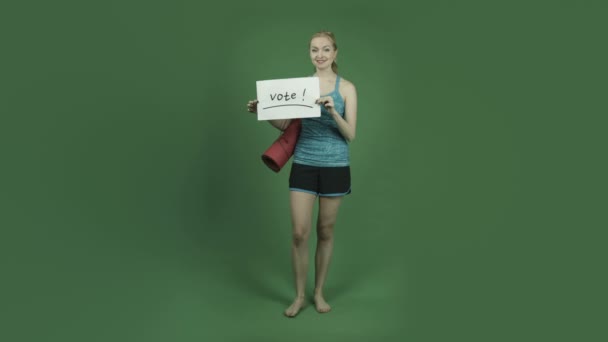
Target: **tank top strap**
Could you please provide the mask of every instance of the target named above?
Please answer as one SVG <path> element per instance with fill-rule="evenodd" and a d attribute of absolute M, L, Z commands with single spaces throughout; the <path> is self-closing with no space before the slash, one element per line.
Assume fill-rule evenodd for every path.
<path fill-rule="evenodd" d="M 337 76 L 336 83 L 335 82 L 335 87 L 334 91 L 336 91 L 337 92 L 339 90 L 340 78 L 341 80 L 340 76 Z"/>

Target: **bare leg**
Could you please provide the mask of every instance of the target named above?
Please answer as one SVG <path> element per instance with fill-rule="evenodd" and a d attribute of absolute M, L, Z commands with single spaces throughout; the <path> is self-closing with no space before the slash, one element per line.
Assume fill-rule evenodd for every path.
<path fill-rule="evenodd" d="M 285 311 L 285 315 L 289 317 L 295 317 L 304 303 L 306 278 L 308 267 L 308 238 L 310 234 L 312 219 L 312 211 L 316 196 L 308 193 L 302 192 L 290 191 L 290 200 L 292 219 L 292 263 L 294 274 L 296 293 L 296 297 L 293 302 Z"/>
<path fill-rule="evenodd" d="M 324 285 L 330 262 L 333 249 L 333 228 L 335 224 L 338 211 L 342 197 L 319 197 L 319 213 L 317 225 L 317 248 L 315 258 L 315 281 L 314 298 L 317 311 L 321 313 L 329 312 L 331 309 L 330 305 L 324 299 L 322 290 Z"/>

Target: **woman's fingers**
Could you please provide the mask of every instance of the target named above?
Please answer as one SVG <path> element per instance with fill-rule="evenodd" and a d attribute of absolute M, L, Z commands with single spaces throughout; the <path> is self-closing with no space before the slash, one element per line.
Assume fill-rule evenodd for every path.
<path fill-rule="evenodd" d="M 315 103 L 319 104 L 323 104 L 326 107 L 333 107 L 333 100 L 331 97 L 327 96 L 328 97 L 322 97 L 318 99 L 317 99 Z"/>
<path fill-rule="evenodd" d="M 257 108 L 257 103 L 260 101 L 254 100 L 250 101 L 248 101 L 247 107 L 249 112 L 254 113 L 256 112 Z"/>

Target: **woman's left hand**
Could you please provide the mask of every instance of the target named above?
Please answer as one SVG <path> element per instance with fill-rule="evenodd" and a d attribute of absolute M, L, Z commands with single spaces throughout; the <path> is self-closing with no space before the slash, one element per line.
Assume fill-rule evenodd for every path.
<path fill-rule="evenodd" d="M 328 112 L 333 113 L 334 107 L 334 102 L 332 97 L 330 96 L 326 96 L 320 98 L 315 101 L 316 104 L 320 104 L 324 106 Z"/>

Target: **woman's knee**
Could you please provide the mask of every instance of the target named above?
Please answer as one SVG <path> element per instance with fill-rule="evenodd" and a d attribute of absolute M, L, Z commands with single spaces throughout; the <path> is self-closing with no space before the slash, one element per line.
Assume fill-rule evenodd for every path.
<path fill-rule="evenodd" d="M 306 242 L 307 241 L 310 234 L 308 230 L 302 229 L 296 229 L 292 234 L 292 238 L 294 245 L 299 246 Z"/>
<path fill-rule="evenodd" d="M 317 231 L 317 238 L 322 241 L 327 241 L 332 239 L 333 237 L 333 231 L 334 223 L 332 222 L 326 222 L 318 224 Z"/>

